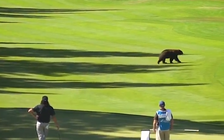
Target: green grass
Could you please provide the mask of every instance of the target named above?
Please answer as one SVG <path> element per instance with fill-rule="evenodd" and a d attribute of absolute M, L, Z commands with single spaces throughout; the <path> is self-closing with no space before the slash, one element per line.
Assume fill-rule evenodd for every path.
<path fill-rule="evenodd" d="M 179 1 L 147 0 L 46 0 L 31 1 L 27 0 L 9 0 L 0 2 L 0 62 L 0 108 L 1 113 L 0 126 L 0 140 L 29 140 L 37 138 L 34 128 L 35 121 L 26 113 L 27 109 L 34 106 L 40 102 L 41 96 L 48 95 L 51 103 L 56 110 L 61 129 L 62 140 L 85 140 L 89 139 L 96 140 L 102 139 L 125 140 L 135 140 L 140 139 L 140 129 L 152 127 L 152 118 L 158 108 L 159 100 L 165 100 L 168 108 L 172 109 L 175 119 L 175 128 L 187 128 L 200 129 L 200 133 L 187 133 L 173 132 L 171 140 L 206 140 L 223 139 L 224 115 L 222 110 L 224 103 L 224 77 L 224 54 L 224 25 L 224 3 L 220 0 L 183 0 Z M 181 64 L 157 64 L 158 54 L 165 48 L 177 48 L 183 50 L 185 55 L 180 56 Z M 52 124 L 48 140 L 55 140 L 58 135 Z"/>

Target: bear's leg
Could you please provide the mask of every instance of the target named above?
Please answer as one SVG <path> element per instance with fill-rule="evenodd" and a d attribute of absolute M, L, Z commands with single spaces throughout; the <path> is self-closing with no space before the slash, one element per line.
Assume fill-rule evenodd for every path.
<path fill-rule="evenodd" d="M 182 62 L 178 59 L 177 55 L 174 59 L 178 62 L 180 63 Z"/>
<path fill-rule="evenodd" d="M 165 58 L 161 61 L 165 64 L 166 64 L 165 60 L 167 59 Z"/>
<path fill-rule="evenodd" d="M 158 65 L 162 60 L 163 62 L 163 58 L 161 57 L 159 57 L 159 60 L 157 61 Z"/>
<path fill-rule="evenodd" d="M 170 58 L 170 63 L 173 63 L 173 59 L 175 58 Z"/>

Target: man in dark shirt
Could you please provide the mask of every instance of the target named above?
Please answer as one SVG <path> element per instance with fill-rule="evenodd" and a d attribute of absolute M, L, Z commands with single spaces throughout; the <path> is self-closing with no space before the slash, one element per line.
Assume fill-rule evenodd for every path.
<path fill-rule="evenodd" d="M 48 98 L 47 96 L 43 96 L 41 102 L 41 104 L 34 107 L 35 108 L 31 108 L 27 111 L 37 120 L 36 127 L 36 129 L 39 140 L 45 140 L 48 132 L 49 125 L 51 118 L 51 116 L 53 120 L 58 130 L 59 128 L 56 117 L 55 116 L 55 112 L 53 107 L 49 105 Z"/>

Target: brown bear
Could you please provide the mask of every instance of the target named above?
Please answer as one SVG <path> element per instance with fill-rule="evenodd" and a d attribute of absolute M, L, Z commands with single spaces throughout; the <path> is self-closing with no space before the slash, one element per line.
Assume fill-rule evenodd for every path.
<path fill-rule="evenodd" d="M 180 63 L 182 62 L 178 59 L 178 55 L 183 55 L 183 52 L 181 50 L 177 49 L 167 49 L 163 50 L 159 56 L 159 59 L 157 63 L 159 64 L 162 60 L 163 63 L 167 63 L 165 62 L 166 58 L 170 58 L 170 63 L 173 63 L 173 60 L 175 60 L 179 63 Z"/>

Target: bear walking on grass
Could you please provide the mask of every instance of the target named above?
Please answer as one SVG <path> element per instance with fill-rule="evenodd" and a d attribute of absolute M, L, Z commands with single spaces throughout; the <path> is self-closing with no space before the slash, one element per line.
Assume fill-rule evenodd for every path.
<path fill-rule="evenodd" d="M 163 63 L 167 63 L 165 62 L 166 58 L 169 58 L 170 59 L 170 63 L 173 63 L 173 60 L 178 61 L 176 62 L 180 63 L 182 62 L 178 59 L 178 55 L 183 55 L 183 52 L 181 50 L 177 49 L 167 49 L 163 50 L 159 56 L 159 59 L 157 63 L 159 64 L 162 60 Z"/>

